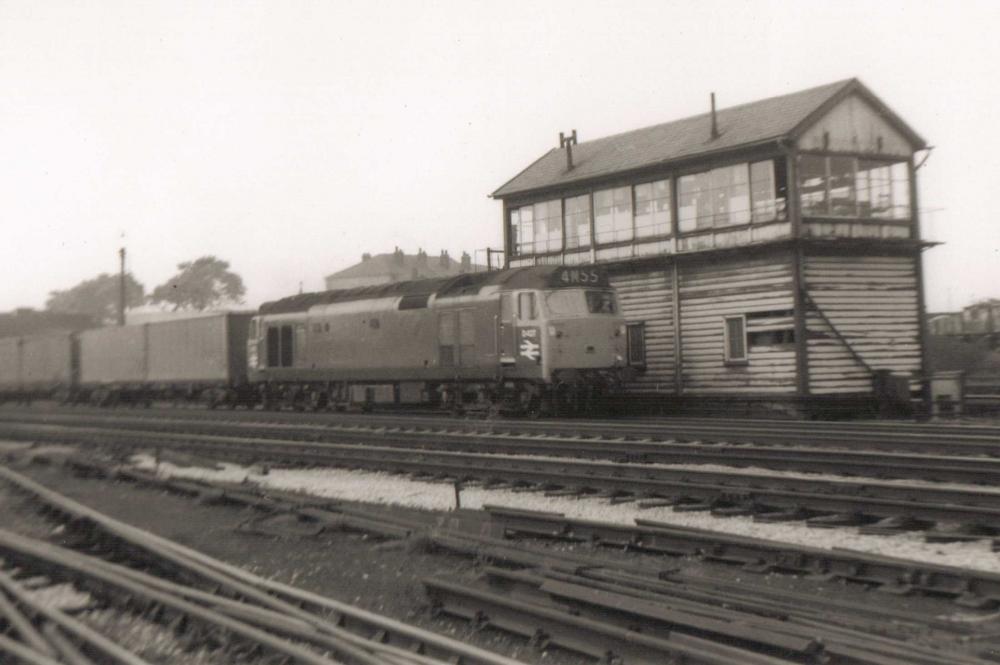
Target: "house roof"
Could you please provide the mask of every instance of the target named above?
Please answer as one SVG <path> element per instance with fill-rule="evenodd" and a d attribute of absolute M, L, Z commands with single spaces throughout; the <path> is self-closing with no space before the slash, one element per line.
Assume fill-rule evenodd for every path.
<path fill-rule="evenodd" d="M 490 195 L 499 198 L 594 179 L 618 173 L 662 165 L 688 158 L 739 149 L 787 138 L 795 138 L 837 103 L 852 93 L 861 96 L 918 149 L 925 147 L 924 140 L 858 80 L 853 78 L 801 91 L 717 110 L 718 138 L 711 138 L 711 112 L 581 143 L 572 146 L 573 168 L 567 170 L 565 148 L 553 148 Z"/>
<path fill-rule="evenodd" d="M 398 252 L 374 255 L 350 267 L 327 276 L 326 279 L 379 277 L 389 275 L 395 275 L 400 279 L 409 279 L 416 269 L 418 276 L 428 278 L 458 275 L 461 270 L 461 262 L 453 259 L 449 256 L 421 255 L 409 255 Z M 483 266 L 471 265 L 466 271 L 486 270 Z M 442 265 L 443 260 L 447 265 Z"/>

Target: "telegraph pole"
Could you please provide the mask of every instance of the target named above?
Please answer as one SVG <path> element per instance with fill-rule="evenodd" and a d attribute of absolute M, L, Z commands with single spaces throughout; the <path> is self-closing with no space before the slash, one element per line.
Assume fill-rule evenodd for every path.
<path fill-rule="evenodd" d="M 118 325 L 125 326 L 126 292 L 125 261 L 126 253 L 125 247 L 119 248 L 120 268 L 119 291 Z"/>

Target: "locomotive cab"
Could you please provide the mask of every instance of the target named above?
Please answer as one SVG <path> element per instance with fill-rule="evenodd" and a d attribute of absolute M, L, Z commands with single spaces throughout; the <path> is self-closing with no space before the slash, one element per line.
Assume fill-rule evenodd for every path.
<path fill-rule="evenodd" d="M 581 403 L 580 392 L 592 398 L 621 383 L 625 354 L 625 320 L 619 313 L 615 294 L 604 272 L 596 269 L 558 268 L 549 274 L 541 288 L 517 289 L 501 292 L 498 322 L 499 360 L 501 375 L 508 379 L 535 380 L 541 388 L 539 396 L 543 403 Z"/>

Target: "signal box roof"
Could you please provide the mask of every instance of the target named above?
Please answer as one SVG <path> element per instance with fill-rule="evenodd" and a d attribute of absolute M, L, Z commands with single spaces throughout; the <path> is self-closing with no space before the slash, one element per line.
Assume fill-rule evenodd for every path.
<path fill-rule="evenodd" d="M 853 93 L 861 96 L 888 122 L 904 135 L 916 151 L 926 146 L 924 140 L 855 77 L 817 87 L 718 110 L 716 114 L 719 136 L 711 137 L 711 112 L 572 145 L 573 168 L 568 170 L 564 148 L 553 148 L 490 195 L 499 198 L 562 186 L 642 169 L 653 168 L 671 163 L 765 144 L 785 138 L 794 139 L 837 103 Z"/>

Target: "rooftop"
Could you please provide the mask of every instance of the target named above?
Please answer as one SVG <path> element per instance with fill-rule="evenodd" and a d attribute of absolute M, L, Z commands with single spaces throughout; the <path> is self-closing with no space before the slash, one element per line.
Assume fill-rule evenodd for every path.
<path fill-rule="evenodd" d="M 754 146 L 797 136 L 835 104 L 851 94 L 861 95 L 889 122 L 900 130 L 918 149 L 925 146 L 924 141 L 855 77 L 809 89 L 717 110 L 718 136 L 712 137 L 712 113 L 707 113 L 572 145 L 572 169 L 567 168 L 565 148 L 553 148 L 490 195 L 499 198 L 589 180 L 613 174 L 663 165 L 688 158 Z"/>

